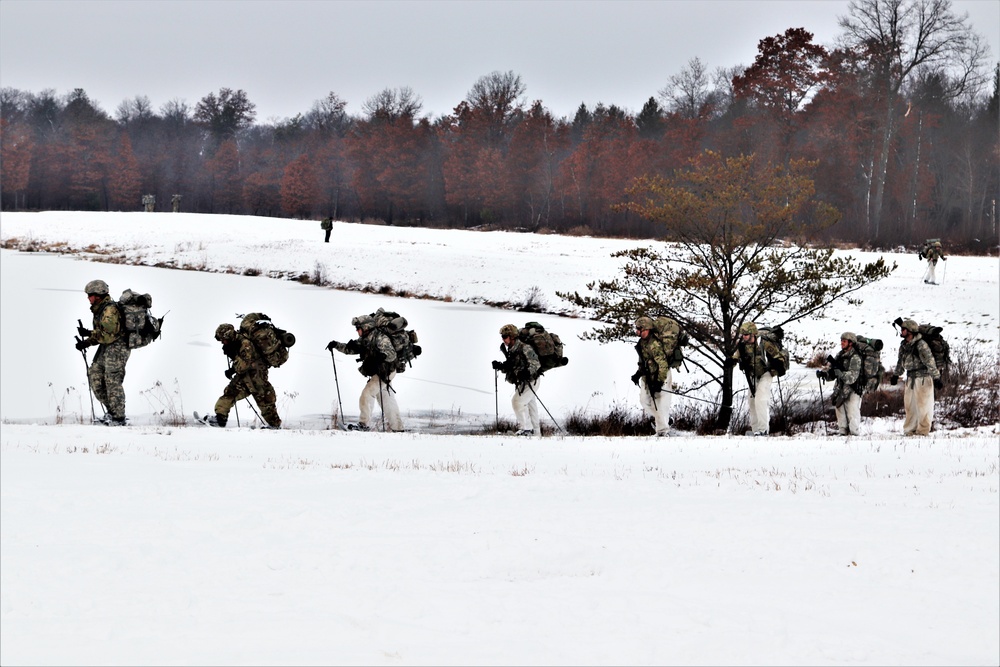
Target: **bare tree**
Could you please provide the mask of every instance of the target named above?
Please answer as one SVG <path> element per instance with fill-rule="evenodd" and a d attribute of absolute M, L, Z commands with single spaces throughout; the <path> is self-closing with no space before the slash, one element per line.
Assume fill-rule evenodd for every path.
<path fill-rule="evenodd" d="M 389 121 L 394 121 L 400 118 L 407 117 L 415 120 L 423 106 L 422 100 L 408 85 L 397 89 L 386 88 L 367 99 L 362 106 L 362 110 L 367 120 L 372 121 L 384 120 Z"/>
<path fill-rule="evenodd" d="M 472 113 L 485 119 L 488 125 L 490 137 L 497 141 L 507 135 L 509 128 L 522 117 L 526 102 L 523 97 L 527 89 L 520 76 L 511 71 L 503 72 L 495 71 L 487 75 L 480 77 L 473 85 L 466 97 L 466 101 Z"/>
<path fill-rule="evenodd" d="M 330 92 L 326 97 L 315 102 L 306 117 L 306 124 L 323 133 L 335 133 L 343 137 L 350 122 L 345 110 L 347 103 L 336 92 Z"/>
<path fill-rule="evenodd" d="M 670 76 L 668 85 L 657 93 L 667 109 L 687 119 L 695 119 L 701 117 L 711 93 L 710 78 L 707 68 L 698 57 L 693 57 L 688 63 L 678 74 Z"/>
<path fill-rule="evenodd" d="M 898 102 L 902 86 L 920 67 L 934 67 L 948 72 L 951 84 L 948 96 L 960 95 L 970 88 L 981 86 L 987 76 L 983 68 L 988 48 L 970 26 L 967 13 L 959 17 L 951 10 L 951 0 L 851 0 L 848 15 L 840 18 L 839 23 L 844 32 L 842 40 L 847 48 L 862 54 L 867 58 L 884 113 L 881 123 L 879 139 L 872 162 L 875 167 L 873 176 L 874 190 L 868 212 L 868 227 L 871 240 L 877 242 L 880 234 L 887 166 L 897 125 Z"/>
<path fill-rule="evenodd" d="M 150 100 L 147 96 L 138 96 L 122 101 L 116 109 L 115 118 L 120 125 L 127 126 L 132 123 L 141 123 L 149 120 L 153 118 L 154 114 Z"/>

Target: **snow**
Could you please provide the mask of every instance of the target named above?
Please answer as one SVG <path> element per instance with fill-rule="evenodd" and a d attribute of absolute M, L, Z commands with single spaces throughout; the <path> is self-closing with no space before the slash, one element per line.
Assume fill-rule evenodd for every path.
<path fill-rule="evenodd" d="M 509 385 L 493 385 L 501 324 L 538 320 L 562 336 L 571 363 L 544 376 L 538 394 L 559 422 L 575 409 L 600 414 L 615 404 L 638 410 L 630 344 L 601 345 L 577 339 L 593 321 L 494 309 L 485 304 L 522 301 L 536 291 L 552 311 L 566 308 L 555 295 L 615 274 L 611 251 L 644 244 L 636 241 L 335 224 L 331 243 L 324 244 L 318 222 L 185 214 L 3 213 L 0 239 L 33 239 L 40 253 L 0 252 L 0 664 L 997 664 L 1000 660 L 1000 488 L 997 428 L 936 431 L 928 438 L 902 438 L 899 420 L 865 420 L 866 436 L 846 439 L 810 432 L 791 437 L 577 438 L 557 434 L 541 439 L 471 435 L 499 416 L 510 421 Z M 1000 261 L 954 255 L 940 270 L 944 285 L 922 285 L 923 263 L 910 253 L 886 255 L 900 267 L 889 279 L 862 291 L 862 307 L 834 306 L 826 319 L 795 323 L 800 359 L 817 350 L 833 352 L 844 328 L 885 339 L 887 365 L 898 349 L 890 322 L 900 315 L 944 325 L 953 345 L 969 343 L 995 356 L 1000 318 Z M 82 285 L 99 276 L 118 294 L 127 287 L 154 295 L 154 312 L 168 312 L 163 339 L 132 354 L 125 385 L 131 428 L 92 427 L 82 356 L 72 346 L 76 318 L 90 320 Z M 253 431 L 246 402 L 240 408 L 241 428 L 216 429 L 179 423 L 194 410 L 208 413 L 225 384 L 225 361 L 212 337 L 216 325 L 249 310 L 264 311 L 299 338 L 287 365 L 271 373 L 285 430 Z M 362 379 L 350 357 L 336 355 L 337 382 L 325 342 L 352 338 L 350 318 L 380 307 L 400 311 L 419 333 L 424 353 L 396 382 L 408 433 L 347 433 L 329 429 L 340 395 L 347 419 L 355 418 Z M 404 299 L 270 279 L 304 274 L 342 285 L 390 287 L 437 299 Z M 808 369 L 797 368 L 782 380 L 815 392 Z M 111 248 L 132 264 L 81 261 Z M 65 257 L 45 250 L 91 247 L 92 253 Z M 181 265 L 204 270 L 183 271 L 135 265 Z M 682 372 L 681 389 L 697 380 Z"/>

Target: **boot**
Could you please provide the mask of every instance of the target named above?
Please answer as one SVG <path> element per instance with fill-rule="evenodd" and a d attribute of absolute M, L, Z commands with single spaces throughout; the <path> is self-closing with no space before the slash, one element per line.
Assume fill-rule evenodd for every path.
<path fill-rule="evenodd" d="M 224 428 L 226 425 L 228 420 L 228 416 L 220 414 L 217 414 L 206 417 L 205 422 L 207 424 L 210 426 Z"/>

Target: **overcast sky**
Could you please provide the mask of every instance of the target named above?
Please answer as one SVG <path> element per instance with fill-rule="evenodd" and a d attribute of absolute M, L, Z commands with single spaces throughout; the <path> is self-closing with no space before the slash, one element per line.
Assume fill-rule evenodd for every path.
<path fill-rule="evenodd" d="M 831 45 L 838 35 L 837 17 L 847 13 L 848 0 L 625 0 L 492 2 L 235 0 L 111 0 L 0 0 L 0 85 L 37 93 L 51 88 L 61 95 L 80 87 L 109 114 L 124 100 L 147 95 L 155 109 L 175 98 L 193 107 L 202 97 L 223 87 L 245 90 L 257 109 L 257 122 L 285 119 L 306 111 L 332 90 L 348 102 L 347 112 L 359 114 L 365 99 L 386 88 L 410 87 L 423 100 L 423 115 L 439 116 L 451 112 L 479 77 L 494 71 L 513 71 L 522 76 L 529 100 L 539 99 L 557 116 L 571 116 L 582 101 L 592 108 L 598 101 L 637 111 L 695 56 L 710 68 L 752 63 L 759 39 L 803 26 L 822 44 Z M 1000 0 L 954 0 L 955 10 L 969 13 L 974 28 L 989 41 L 994 62 L 1000 53 Z"/>

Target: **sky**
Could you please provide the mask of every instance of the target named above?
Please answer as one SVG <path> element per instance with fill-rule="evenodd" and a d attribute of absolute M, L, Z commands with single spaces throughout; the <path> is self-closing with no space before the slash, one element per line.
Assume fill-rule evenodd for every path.
<path fill-rule="evenodd" d="M 81 87 L 111 115 L 123 100 L 146 95 L 156 109 L 173 100 L 186 101 L 191 108 L 204 96 L 223 87 L 245 90 L 257 107 L 257 122 L 277 121 L 305 112 L 332 91 L 348 102 L 347 112 L 359 114 L 366 99 L 386 88 L 410 87 L 423 101 L 423 114 L 434 117 L 450 113 L 482 75 L 511 71 L 522 76 L 528 101 L 540 99 L 555 115 L 572 117 L 579 105 L 615 104 L 635 113 L 695 56 L 710 69 L 752 63 L 759 40 L 794 27 L 806 27 L 821 44 L 832 45 L 838 34 L 837 17 L 847 13 L 847 0 L 741 0 L 478 2 L 380 1 L 187 1 L 3 0 L 0 4 L 0 85 L 35 92 L 52 88 L 60 95 Z M 955 10 L 969 13 L 973 27 L 989 40 L 994 61 L 1000 53 L 1000 0 L 954 0 Z"/>
<path fill-rule="evenodd" d="M 562 334 L 570 364 L 545 375 L 538 392 L 558 420 L 574 407 L 602 415 L 610 399 L 637 410 L 632 346 L 581 341 L 576 336 L 593 322 L 488 308 L 480 300 L 573 286 L 615 270 L 607 254 L 622 240 L 337 224 L 327 245 L 316 222 L 180 213 L 3 213 L 0 240 L 32 239 L 39 252 L 0 251 L 0 664 L 9 665 L 480 665 L 996 665 L 1000 656 L 1000 478 L 996 425 L 975 430 L 938 428 L 928 438 L 903 438 L 901 419 L 864 419 L 859 437 L 827 437 L 821 424 L 791 437 L 694 436 L 613 438 L 484 436 L 461 430 L 494 419 L 493 371 L 502 323 L 531 317 Z M 884 337 L 890 358 L 897 352 L 885 303 L 906 304 L 914 318 L 942 323 L 954 347 L 996 355 L 1000 310 L 998 258 L 950 256 L 935 287 L 920 282 L 924 264 L 911 252 L 888 255 L 900 267 L 889 279 L 858 292 L 864 304 L 795 324 L 795 331 L 833 353 L 844 328 Z M 71 346 L 77 319 L 90 315 L 82 286 L 97 276 L 116 294 L 127 287 L 152 294 L 154 313 L 167 313 L 163 338 L 132 354 L 125 383 L 131 427 L 91 427 L 82 356 Z M 350 317 L 381 306 L 400 311 L 420 335 L 424 353 L 396 380 L 407 433 L 352 433 L 328 429 L 339 385 L 346 416 L 354 416 L 362 379 L 347 356 L 337 354 L 338 386 L 325 341 L 350 336 Z M 264 311 L 299 337 L 287 364 L 271 372 L 285 424 L 281 431 L 251 430 L 249 405 L 241 403 L 242 426 L 219 429 L 191 424 L 189 410 L 207 411 L 225 384 L 223 354 L 211 338 L 216 325 L 249 308 Z M 281 278 L 306 270 L 363 283 L 379 281 L 453 295 L 451 302 L 326 289 Z M 89 246 L 124 255 L 133 263 L 94 263 L 45 249 L 77 250 Z M 805 400 L 818 390 L 813 371 L 798 366 L 781 379 L 787 387 L 803 374 Z M 498 414 L 510 419 L 509 388 L 500 381 Z M 207 270 L 173 270 L 149 266 L 171 259 Z M 690 387 L 692 373 L 680 372 L 676 382 Z M 37 324 L 25 335 L 23 312 Z"/>

